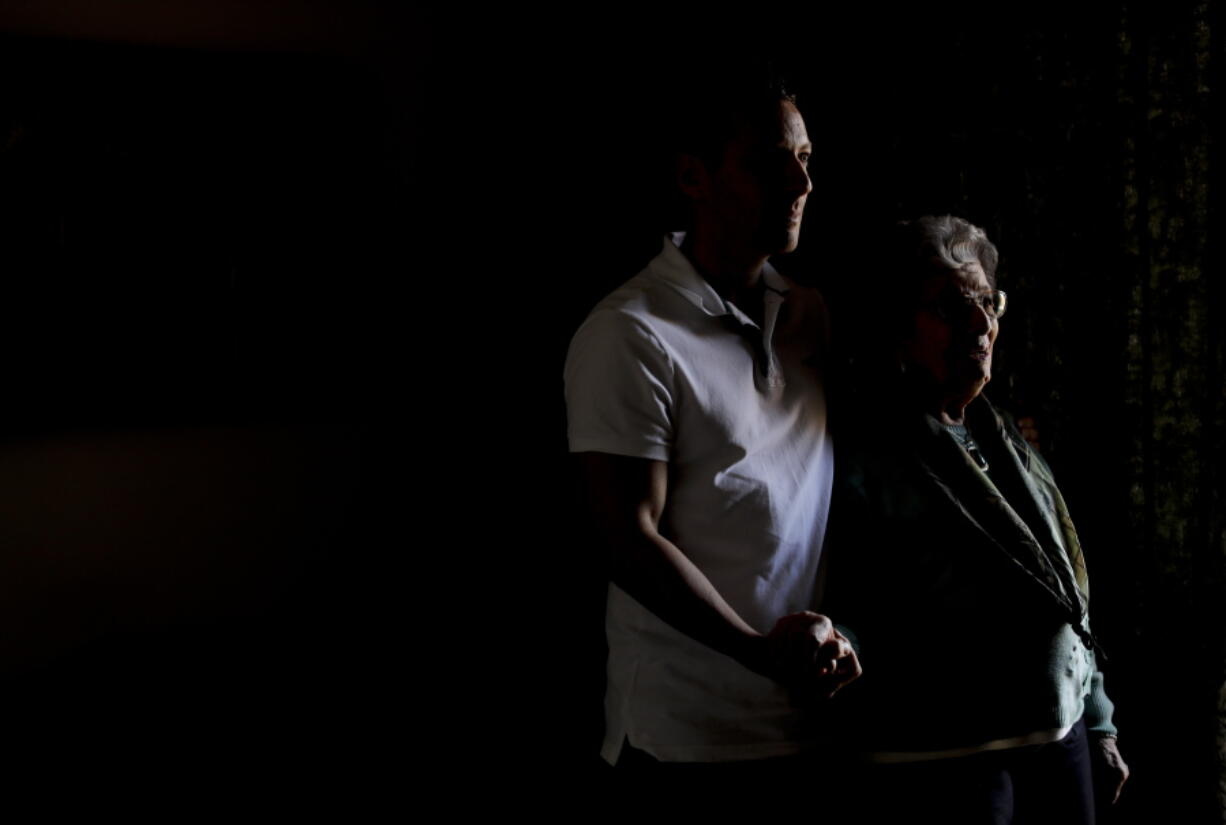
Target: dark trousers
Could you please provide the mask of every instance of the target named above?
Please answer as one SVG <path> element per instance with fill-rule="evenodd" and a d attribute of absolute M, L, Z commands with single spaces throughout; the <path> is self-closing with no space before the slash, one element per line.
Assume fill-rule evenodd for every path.
<path fill-rule="evenodd" d="M 633 793 L 643 792 L 702 801 L 702 807 L 717 811 L 723 806 L 735 809 L 757 800 L 764 810 L 802 814 L 813 825 L 931 822 L 946 825 L 1096 825 L 1088 734 L 1080 721 L 1062 741 L 977 754 L 966 757 L 887 765 L 858 765 L 829 752 L 737 762 L 709 763 L 665 763 L 625 743 L 617 768 L 611 771 L 619 789 Z"/>
<path fill-rule="evenodd" d="M 1079 722 L 1065 738 L 1053 743 L 982 753 L 961 758 L 869 767 L 857 790 L 866 801 L 866 822 L 932 821 L 960 825 L 1095 825 L 1095 809 L 1090 752 L 1084 723 Z"/>

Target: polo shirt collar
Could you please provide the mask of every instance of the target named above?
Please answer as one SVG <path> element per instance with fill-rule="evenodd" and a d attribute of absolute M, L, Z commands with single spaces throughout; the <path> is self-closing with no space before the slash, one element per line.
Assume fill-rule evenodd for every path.
<path fill-rule="evenodd" d="M 713 317 L 732 315 L 744 324 L 758 325 L 736 307 L 724 300 L 705 278 L 700 275 L 680 248 L 685 233 L 674 233 L 665 237 L 662 253 L 652 262 L 651 271 L 671 288 L 707 315 Z M 768 305 L 781 303 L 789 288 L 784 278 L 768 262 L 763 265 L 762 276 L 767 289 L 765 300 Z"/>

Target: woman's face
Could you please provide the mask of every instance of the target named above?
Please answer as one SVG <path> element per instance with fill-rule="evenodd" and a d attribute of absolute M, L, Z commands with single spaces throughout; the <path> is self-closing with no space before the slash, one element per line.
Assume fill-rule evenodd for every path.
<path fill-rule="evenodd" d="M 971 401 L 990 380 L 993 348 L 998 331 L 998 321 L 975 300 L 991 294 L 992 289 L 980 264 L 974 261 L 957 269 L 939 268 L 923 282 L 914 315 L 913 334 L 903 341 L 900 354 L 907 369 L 925 372 L 947 398 Z"/>

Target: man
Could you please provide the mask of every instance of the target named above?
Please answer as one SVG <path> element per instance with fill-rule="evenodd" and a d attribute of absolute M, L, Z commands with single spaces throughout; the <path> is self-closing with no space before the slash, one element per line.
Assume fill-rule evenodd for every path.
<path fill-rule="evenodd" d="M 761 764 L 761 759 L 794 757 L 815 744 L 805 712 L 860 674 L 854 650 L 826 617 L 812 612 L 833 467 L 818 365 L 824 330 L 821 297 L 784 279 L 767 264 L 768 256 L 796 249 L 805 201 L 812 188 L 807 169 L 811 147 L 802 118 L 792 99 L 778 88 L 742 88 L 697 104 L 677 162 L 677 183 L 689 206 L 690 224 L 680 248 L 669 241 L 645 270 L 602 301 L 574 335 L 565 370 L 570 450 L 579 455 L 598 527 L 608 541 L 612 573 L 606 619 L 609 647 L 604 758 L 611 763 L 702 762 Z"/>

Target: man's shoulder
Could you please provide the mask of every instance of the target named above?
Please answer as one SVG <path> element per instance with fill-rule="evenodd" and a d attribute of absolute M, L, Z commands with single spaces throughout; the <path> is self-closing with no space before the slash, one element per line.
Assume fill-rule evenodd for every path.
<path fill-rule="evenodd" d="M 656 337 L 655 329 L 661 317 L 655 288 L 645 272 L 641 272 L 599 301 L 582 322 L 572 339 L 572 347 L 581 342 L 593 339 L 623 338 L 652 339 Z"/>
<path fill-rule="evenodd" d="M 657 271 L 665 253 L 661 253 L 637 273 L 600 300 L 587 315 L 574 336 L 575 341 L 593 337 L 629 337 L 655 339 L 660 333 L 662 327 L 677 319 L 685 310 L 678 302 L 681 297 Z"/>
<path fill-rule="evenodd" d="M 635 275 L 597 303 L 572 336 L 568 349 L 566 371 L 571 377 L 582 371 L 600 374 L 605 381 L 612 380 L 614 375 L 625 373 L 632 364 L 654 363 L 663 369 L 668 367 L 670 359 L 663 341 L 668 335 L 664 330 L 669 312 L 663 305 L 669 298 L 661 293 L 660 286 L 648 268 Z"/>
<path fill-rule="evenodd" d="M 588 317 L 620 317 L 626 319 L 649 319 L 658 314 L 657 299 L 660 286 L 649 269 L 644 269 L 633 276 L 605 296 L 593 307 Z"/>

